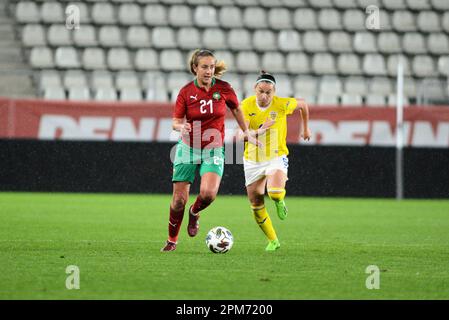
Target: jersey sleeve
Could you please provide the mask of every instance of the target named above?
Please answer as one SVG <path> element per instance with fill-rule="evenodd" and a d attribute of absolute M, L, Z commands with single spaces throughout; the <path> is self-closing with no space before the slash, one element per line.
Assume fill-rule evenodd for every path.
<path fill-rule="evenodd" d="M 282 101 L 282 105 L 285 107 L 285 111 L 286 115 L 292 114 L 296 108 L 297 106 L 297 102 L 296 98 L 280 98 L 284 101 Z"/>
<path fill-rule="evenodd" d="M 230 84 L 228 83 L 226 83 L 223 90 L 224 92 L 226 105 L 231 109 L 235 109 L 238 108 L 239 104 L 239 102 L 236 94 L 234 90 Z"/>
<path fill-rule="evenodd" d="M 173 113 L 173 118 L 184 118 L 184 117 L 186 113 L 186 105 L 184 97 L 183 91 L 181 90 L 178 95 L 176 101 L 175 107 Z"/>

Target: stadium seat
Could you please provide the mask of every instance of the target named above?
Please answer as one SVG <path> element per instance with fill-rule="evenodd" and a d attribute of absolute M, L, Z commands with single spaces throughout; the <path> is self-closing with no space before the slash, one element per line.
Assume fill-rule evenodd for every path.
<path fill-rule="evenodd" d="M 355 106 L 362 106 L 363 104 L 363 100 L 361 94 L 345 93 L 341 95 L 341 105 L 344 106 L 350 106 L 348 107 Z"/>
<path fill-rule="evenodd" d="M 201 27 L 207 28 L 210 27 L 217 27 L 218 25 L 217 21 L 218 21 L 217 13 L 215 8 L 211 6 L 198 6 L 195 8 L 194 15 L 194 21 L 196 26 Z"/>
<path fill-rule="evenodd" d="M 295 10 L 293 17 L 293 23 L 297 30 L 314 30 L 318 29 L 318 25 L 317 21 L 316 12 L 313 10 L 309 8 L 299 8 Z"/>
<path fill-rule="evenodd" d="M 231 85 L 235 91 L 237 93 L 241 92 L 243 88 L 242 83 L 241 77 L 238 74 L 230 72 L 226 72 L 222 78 L 222 80 L 226 81 L 231 84 Z"/>
<path fill-rule="evenodd" d="M 70 30 L 65 27 L 64 25 L 58 24 L 52 24 L 48 29 L 47 33 L 47 37 L 48 43 L 52 46 L 69 46 L 73 44 L 72 38 L 71 35 L 72 34 Z"/>
<path fill-rule="evenodd" d="M 417 87 L 414 78 L 409 77 L 405 77 L 403 82 L 404 94 L 405 95 L 409 97 L 416 97 L 417 93 Z"/>
<path fill-rule="evenodd" d="M 386 101 L 386 96 L 378 94 L 367 94 L 365 98 L 365 105 L 368 107 L 383 107 L 387 106 Z"/>
<path fill-rule="evenodd" d="M 441 23 L 442 25 L 443 30 L 447 33 L 449 33 L 449 12 L 445 12 L 442 17 Z"/>
<path fill-rule="evenodd" d="M 227 71 L 235 72 L 236 68 L 234 56 L 231 51 L 225 50 L 218 50 L 214 52 L 215 57 L 216 55 L 217 60 L 223 60 L 225 63 L 227 67 Z"/>
<path fill-rule="evenodd" d="M 46 100 L 66 100 L 66 93 L 64 88 L 56 86 L 50 86 L 43 89 L 43 98 Z"/>
<path fill-rule="evenodd" d="M 339 9 L 348 9 L 357 8 L 357 5 L 356 0 L 334 0 L 334 6 Z"/>
<path fill-rule="evenodd" d="M 350 53 L 353 51 L 352 42 L 352 38 L 350 34 L 342 31 L 334 31 L 329 33 L 328 38 L 328 47 L 331 52 L 338 53 Z"/>
<path fill-rule="evenodd" d="M 168 19 L 167 10 L 165 6 L 158 4 L 148 4 L 147 6 L 146 4 L 143 14 L 143 19 L 146 25 L 151 26 L 166 26 L 168 23 Z"/>
<path fill-rule="evenodd" d="M 117 22 L 115 10 L 113 5 L 109 3 L 97 2 L 92 5 L 91 11 L 91 15 L 92 21 L 96 24 L 100 25 L 105 24 L 116 24 Z"/>
<path fill-rule="evenodd" d="M 178 30 L 177 36 L 177 40 L 178 46 L 182 49 L 191 49 L 200 48 L 201 46 L 201 37 L 200 33 L 197 28 L 187 27 L 183 27 Z"/>
<path fill-rule="evenodd" d="M 353 41 L 353 45 L 356 52 L 363 53 L 377 53 L 376 37 L 374 33 L 370 32 L 357 32 L 354 36 Z"/>
<path fill-rule="evenodd" d="M 405 53 L 416 55 L 414 54 L 422 54 L 427 52 L 426 45 L 424 38 L 420 33 L 415 32 L 405 33 L 402 39 L 402 46 Z"/>
<path fill-rule="evenodd" d="M 238 7 L 232 6 L 224 6 L 220 8 L 219 15 L 220 26 L 224 28 L 242 28 L 243 26 L 243 16 L 241 11 Z"/>
<path fill-rule="evenodd" d="M 276 74 L 277 73 L 286 73 L 285 62 L 284 56 L 281 53 L 277 52 L 264 52 L 262 56 L 262 65 L 266 70 L 268 72 Z"/>
<path fill-rule="evenodd" d="M 269 10 L 268 15 L 268 21 L 269 27 L 270 27 L 275 30 L 279 30 L 290 29 L 292 28 L 291 16 L 289 10 L 285 8 L 273 8 Z"/>
<path fill-rule="evenodd" d="M 431 0 L 432 7 L 438 10 L 442 11 L 449 10 L 449 2 L 446 0 Z"/>
<path fill-rule="evenodd" d="M 387 59 L 387 71 L 389 76 L 395 77 L 397 76 L 398 64 L 398 60 L 400 56 L 402 57 L 403 63 L 403 67 L 404 75 L 408 76 L 411 75 L 411 71 L 409 59 L 405 56 L 398 55 L 389 55 Z"/>
<path fill-rule="evenodd" d="M 137 4 L 133 3 L 123 3 L 125 4 L 121 4 L 118 10 L 118 20 L 120 24 L 125 25 L 139 25 L 143 23 L 143 20 L 141 14 L 141 10 L 139 6 Z"/>
<path fill-rule="evenodd" d="M 112 73 L 110 71 L 102 70 L 93 70 L 91 76 L 90 75 L 91 85 L 94 90 L 95 90 L 99 88 L 106 88 L 111 87 L 109 88 L 114 88 L 114 84 L 113 77 Z"/>
<path fill-rule="evenodd" d="M 344 80 L 344 92 L 346 93 L 363 95 L 367 93 L 368 91 L 368 84 L 365 80 L 365 78 L 358 76 L 350 76 Z"/>
<path fill-rule="evenodd" d="M 139 102 L 143 100 L 142 92 L 140 88 L 135 88 L 123 88 L 120 92 L 120 101 L 129 102 Z"/>
<path fill-rule="evenodd" d="M 132 60 L 130 54 L 128 50 L 124 48 L 111 48 L 107 53 L 107 64 L 110 69 L 115 70 L 133 69 Z"/>
<path fill-rule="evenodd" d="M 106 47 L 119 47 L 124 46 L 124 42 L 123 40 L 121 31 L 119 27 L 110 25 L 105 25 L 101 27 L 100 27 L 98 35 L 99 43 L 101 46 Z"/>
<path fill-rule="evenodd" d="M 309 4 L 313 7 L 316 8 L 329 8 L 333 7 L 332 0 L 308 0 Z"/>
<path fill-rule="evenodd" d="M 149 47 L 151 46 L 150 35 L 148 30 L 147 27 L 143 26 L 130 26 L 127 31 L 126 34 L 126 42 L 129 48 L 142 48 Z"/>
<path fill-rule="evenodd" d="M 259 7 L 247 7 L 244 9 L 243 16 L 243 22 L 245 26 L 246 27 L 252 29 L 258 29 L 267 28 L 268 20 L 266 11 L 263 8 Z"/>
<path fill-rule="evenodd" d="M 283 7 L 284 6 L 288 8 L 292 8 L 304 7 L 308 6 L 307 0 L 282 0 Z"/>
<path fill-rule="evenodd" d="M 229 48 L 232 50 L 252 50 L 252 41 L 250 32 L 246 29 L 231 29 L 228 34 L 228 40 Z"/>
<path fill-rule="evenodd" d="M 381 0 L 357 0 L 358 6 L 363 10 L 369 6 L 372 5 L 379 7 L 381 7 Z"/>
<path fill-rule="evenodd" d="M 384 53 L 400 53 L 402 50 L 399 36 L 395 33 L 391 32 L 380 32 L 378 35 L 377 41 L 377 45 L 379 49 L 379 52 Z"/>
<path fill-rule="evenodd" d="M 251 51 L 241 51 L 237 53 L 236 58 L 236 66 L 238 71 L 243 72 L 259 72 L 261 68 L 260 69 L 260 64 L 258 55 L 255 53 Z"/>
<path fill-rule="evenodd" d="M 345 10 L 343 14 L 342 19 L 343 26 L 345 30 L 354 32 L 357 31 L 366 31 L 366 24 L 365 26 L 366 17 L 363 11 L 358 10 L 354 9 L 348 9 L 350 10 Z"/>
<path fill-rule="evenodd" d="M 439 57 L 438 62 L 438 69 L 441 75 L 443 75 L 449 77 L 449 55 L 447 56 L 443 56 Z"/>
<path fill-rule="evenodd" d="M 167 90 L 169 91 L 178 90 L 178 91 L 189 82 L 193 80 L 194 76 L 189 73 L 185 72 L 172 72 L 168 74 L 167 79 Z"/>
<path fill-rule="evenodd" d="M 169 24 L 175 27 L 189 27 L 193 26 L 193 22 L 191 9 L 187 6 L 183 5 L 174 5 L 169 8 L 168 15 Z"/>
<path fill-rule="evenodd" d="M 248 73 L 244 75 L 243 80 L 243 95 L 246 97 L 256 94 L 254 92 L 254 88 L 256 79 L 258 76 L 258 74 L 254 73 Z"/>
<path fill-rule="evenodd" d="M 358 75 L 362 74 L 362 69 L 360 59 L 357 55 L 349 53 L 344 53 L 346 54 L 342 54 L 338 55 L 337 60 L 337 68 L 339 72 L 339 73 L 347 75 Z"/>
<path fill-rule="evenodd" d="M 245 7 L 246 6 L 252 6 L 259 5 L 258 0 L 234 0 L 234 1 L 236 5 Z"/>
<path fill-rule="evenodd" d="M 174 48 L 176 47 L 176 43 L 175 36 L 173 29 L 168 27 L 155 27 L 152 31 L 152 42 L 154 47 L 158 49 L 169 48 Z"/>
<path fill-rule="evenodd" d="M 390 94 L 388 95 L 387 96 L 387 106 L 394 107 L 397 105 L 397 98 L 396 94 Z M 404 106 L 409 106 L 410 104 L 410 102 L 407 96 L 403 96 L 403 102 Z"/>
<path fill-rule="evenodd" d="M 88 87 L 88 83 L 86 75 L 82 70 L 68 70 L 64 73 L 63 80 L 63 84 L 65 88 L 78 87 Z"/>
<path fill-rule="evenodd" d="M 418 77 L 431 77 L 436 75 L 437 74 L 434 61 L 431 56 L 423 55 L 416 55 L 415 57 L 414 55 L 412 62 L 412 66 L 413 74 Z"/>
<path fill-rule="evenodd" d="M 283 30 L 278 33 L 278 47 L 280 50 L 289 52 L 294 51 L 300 51 L 302 48 L 300 37 L 300 33 L 295 30 Z"/>
<path fill-rule="evenodd" d="M 117 90 L 111 87 L 101 87 L 103 88 L 98 88 L 95 93 L 94 100 L 99 101 L 105 101 L 103 102 L 112 101 L 110 102 L 119 100 L 118 99 Z"/>
<path fill-rule="evenodd" d="M 319 95 L 318 93 L 317 103 L 318 105 L 331 106 L 335 106 L 339 105 L 339 96 L 334 94 L 320 93 Z"/>
<path fill-rule="evenodd" d="M 62 81 L 59 72 L 55 70 L 43 70 L 38 73 L 38 80 L 37 78 L 38 86 L 39 90 L 43 90 L 48 87 L 62 87 Z"/>
<path fill-rule="evenodd" d="M 422 11 L 418 13 L 417 20 L 417 25 L 419 30 L 423 32 L 440 32 L 441 30 L 440 20 L 439 16 L 436 12 L 430 11 Z"/>
<path fill-rule="evenodd" d="M 29 1 L 21 1 L 17 3 L 16 8 L 15 14 L 16 20 L 20 23 L 36 23 L 40 21 L 41 14 L 40 16 L 40 14 L 38 5 L 36 3 Z"/>
<path fill-rule="evenodd" d="M 116 75 L 115 76 L 115 88 L 119 89 L 128 88 L 140 88 L 140 83 L 139 78 L 136 72 L 131 70 L 128 70 L 124 71 L 118 71 Z"/>
<path fill-rule="evenodd" d="M 28 24 L 23 27 L 21 35 L 22 35 L 22 44 L 26 47 L 45 46 L 47 43 L 46 37 L 45 30 L 43 26 L 39 24 Z"/>
<path fill-rule="evenodd" d="M 89 88 L 87 87 L 71 87 L 69 88 L 68 89 L 68 100 L 82 101 L 86 101 L 91 99 L 90 94 Z"/>
<path fill-rule="evenodd" d="M 231 6 L 235 3 L 234 2 L 233 0 L 210 0 L 214 6 Z"/>
<path fill-rule="evenodd" d="M 55 65 L 60 68 L 64 68 L 66 69 L 73 68 L 77 68 L 81 67 L 80 61 L 79 60 L 77 51 L 72 47 L 58 47 L 55 52 Z"/>
<path fill-rule="evenodd" d="M 380 76 L 387 75 L 387 70 L 385 60 L 383 56 L 379 54 L 366 54 L 363 59 L 363 65 L 362 63 L 364 73 L 370 76 L 378 75 Z"/>
<path fill-rule="evenodd" d="M 298 75 L 294 80 L 294 89 L 295 93 L 299 93 L 302 96 L 307 96 L 316 95 L 318 91 L 318 79 L 315 77 L 302 75 Z"/>
<path fill-rule="evenodd" d="M 306 31 L 303 35 L 303 42 L 304 50 L 308 52 L 323 52 L 327 51 L 326 39 L 324 34 L 322 32 L 318 31 Z"/>
<path fill-rule="evenodd" d="M 71 31 L 73 32 L 73 41 L 76 46 L 87 47 L 93 47 L 98 45 L 98 42 L 96 36 L 96 32 L 95 28 L 91 25 L 83 25 L 81 29 Z"/>
<path fill-rule="evenodd" d="M 214 50 L 221 49 L 228 49 L 225 34 L 223 30 L 216 28 L 208 28 L 204 31 L 203 35 L 203 39 L 202 37 L 204 47 Z"/>
<path fill-rule="evenodd" d="M 403 32 L 407 32 L 416 31 L 415 19 L 414 14 L 408 11 L 394 11 L 393 14 L 392 19 L 392 23 L 393 27 L 396 31 Z"/>
<path fill-rule="evenodd" d="M 418 95 L 422 95 L 424 102 L 429 103 L 440 103 L 448 100 L 447 84 L 446 81 L 442 81 L 440 78 L 434 78 L 425 78 L 419 81 L 418 90 Z"/>
<path fill-rule="evenodd" d="M 71 2 L 67 5 L 74 5 L 79 9 L 80 19 L 80 23 L 83 27 L 87 24 L 90 24 L 92 21 L 90 14 L 90 8 L 88 8 L 88 6 L 85 2 L 77 1 L 76 2 L 70 1 Z"/>
<path fill-rule="evenodd" d="M 376 77 L 378 76 L 371 78 L 368 85 L 369 85 L 369 90 L 370 94 L 387 95 L 394 91 L 394 87 L 392 82 L 389 78 L 385 77 Z"/>
<path fill-rule="evenodd" d="M 322 76 L 319 85 L 319 93 L 322 94 L 330 94 L 335 95 L 337 96 L 342 94 L 343 92 L 342 87 L 342 83 L 340 78 L 336 76 Z"/>
<path fill-rule="evenodd" d="M 379 14 L 380 18 L 380 29 L 384 31 L 389 31 L 393 30 L 392 19 L 391 15 L 385 10 L 380 10 Z"/>
<path fill-rule="evenodd" d="M 342 28 L 342 24 L 341 17 L 339 11 L 338 11 L 334 9 L 324 9 L 319 11 L 318 16 L 318 22 L 320 29 L 331 31 L 341 30 Z"/>
<path fill-rule="evenodd" d="M 310 66 L 310 62 L 309 58 L 305 53 L 301 52 L 292 52 L 287 54 L 286 59 L 286 69 L 288 73 L 289 73 L 303 74 L 311 72 Z"/>
<path fill-rule="evenodd" d="M 61 23 L 65 22 L 65 16 L 64 11 L 61 4 L 58 2 L 49 1 L 47 2 L 42 3 L 41 8 L 41 20 L 45 23 Z"/>
<path fill-rule="evenodd" d="M 155 70 L 159 69 L 158 56 L 156 51 L 152 49 L 139 49 L 136 53 L 134 62 L 137 70 Z"/>
<path fill-rule="evenodd" d="M 264 7 L 270 8 L 275 7 L 281 7 L 283 5 L 281 0 L 259 0 L 260 5 Z M 220 0 L 215 0 L 218 1 Z"/>
<path fill-rule="evenodd" d="M 278 48 L 277 38 L 275 34 L 271 30 L 267 29 L 263 30 L 255 30 L 252 36 L 252 43 L 255 50 L 260 51 L 268 51 L 277 50 Z"/>
<path fill-rule="evenodd" d="M 278 96 L 285 97 L 290 97 L 292 96 L 294 92 L 293 90 L 293 86 L 289 76 L 285 74 L 277 74 L 275 75 L 276 79 L 276 93 Z"/>
<path fill-rule="evenodd" d="M 395 10 L 406 9 L 406 7 L 405 0 L 383 0 L 383 5 L 386 9 L 391 10 Z"/>
<path fill-rule="evenodd" d="M 337 71 L 334 58 L 331 54 L 327 53 L 317 53 L 312 56 L 312 71 L 316 74 L 336 74 Z"/>
<path fill-rule="evenodd" d="M 449 39 L 447 35 L 443 33 L 432 33 L 428 35 L 427 42 L 428 48 L 430 53 L 434 54 L 439 55 L 449 54 Z"/>
<path fill-rule="evenodd" d="M 186 68 L 186 63 L 184 57 L 180 51 L 173 49 L 170 49 L 166 50 L 162 50 L 159 57 L 159 62 L 162 70 L 176 71 L 185 70 Z"/>
<path fill-rule="evenodd" d="M 431 9 L 430 2 L 431 1 L 413 0 L 406 0 L 407 7 L 413 10 L 427 10 Z"/>
<path fill-rule="evenodd" d="M 87 48 L 83 50 L 82 60 L 83 68 L 88 70 L 97 69 L 105 69 L 107 68 L 106 63 L 105 54 L 102 48 Z"/>

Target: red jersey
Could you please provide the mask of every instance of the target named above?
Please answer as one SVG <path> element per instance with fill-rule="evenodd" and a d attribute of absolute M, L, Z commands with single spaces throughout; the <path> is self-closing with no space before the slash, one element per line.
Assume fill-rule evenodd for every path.
<path fill-rule="evenodd" d="M 224 124 L 226 112 L 226 106 L 232 109 L 238 108 L 239 102 L 234 90 L 228 82 L 213 78 L 211 87 L 208 92 L 203 88 L 199 87 L 196 79 L 190 82 L 181 89 L 177 97 L 176 103 L 173 115 L 174 118 L 182 118 L 186 117 L 187 122 L 191 124 L 192 130 L 189 136 L 182 136 L 183 142 L 192 147 L 197 148 L 215 148 L 223 145 L 224 137 Z"/>

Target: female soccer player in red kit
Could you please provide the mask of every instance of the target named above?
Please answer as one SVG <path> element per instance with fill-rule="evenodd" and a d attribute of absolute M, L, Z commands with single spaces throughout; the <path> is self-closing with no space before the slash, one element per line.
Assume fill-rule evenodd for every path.
<path fill-rule="evenodd" d="M 218 79 L 227 69 L 223 61 L 218 62 L 212 52 L 208 50 L 196 50 L 191 56 L 189 64 L 191 73 L 195 75 L 195 79 L 184 86 L 178 94 L 173 115 L 173 129 L 180 132 L 181 138 L 178 142 L 174 161 L 172 183 L 173 181 L 173 196 L 170 206 L 170 210 L 168 239 L 161 251 L 175 251 L 186 204 L 189 197 L 190 186 L 194 180 L 196 171 L 199 166 L 201 179 L 199 195 L 189 209 L 189 220 L 187 228 L 189 236 L 193 237 L 198 233 L 200 212 L 209 206 L 214 200 L 218 191 L 224 167 L 224 123 L 227 106 L 250 143 L 259 144 L 253 137 L 248 134 L 248 129 L 239 106 L 239 102 L 233 89 L 229 83 Z"/>

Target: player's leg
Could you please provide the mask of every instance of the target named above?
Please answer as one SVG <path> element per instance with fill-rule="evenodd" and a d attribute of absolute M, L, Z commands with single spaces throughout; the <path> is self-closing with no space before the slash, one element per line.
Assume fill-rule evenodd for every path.
<path fill-rule="evenodd" d="M 199 194 L 196 199 L 194 203 L 189 210 L 189 223 L 187 228 L 189 236 L 193 237 L 196 236 L 199 230 L 199 224 L 200 212 L 209 206 L 215 199 L 218 192 L 221 180 L 221 176 L 214 172 L 205 172 L 201 177 L 200 190 Z"/>
<path fill-rule="evenodd" d="M 259 226 L 267 238 L 269 242 L 266 248 L 267 251 L 273 251 L 279 248 L 280 244 L 279 242 L 270 217 L 266 209 L 264 202 L 264 197 L 266 181 L 266 176 L 246 186 L 247 188 L 247 192 L 254 218 L 256 222 Z"/>
<path fill-rule="evenodd" d="M 277 213 L 280 219 L 283 220 L 287 217 L 288 211 L 284 199 L 286 194 L 285 185 L 287 180 L 288 180 L 286 172 L 282 170 L 277 169 L 270 172 L 267 179 L 267 191 L 270 198 L 274 201 L 277 211 Z"/>

